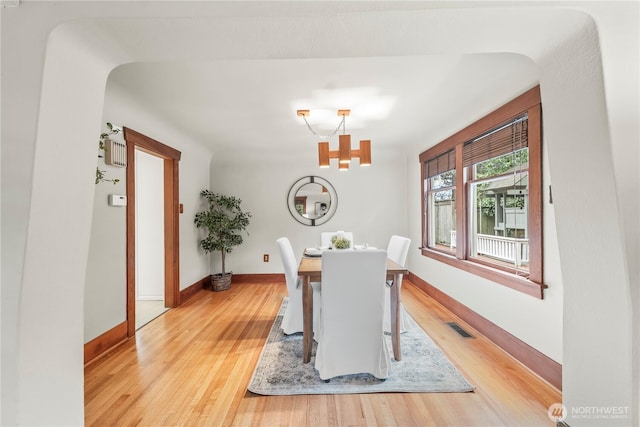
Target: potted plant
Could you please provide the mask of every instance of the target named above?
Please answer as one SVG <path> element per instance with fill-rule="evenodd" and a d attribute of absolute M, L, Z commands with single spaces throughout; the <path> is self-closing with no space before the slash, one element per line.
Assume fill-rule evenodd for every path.
<path fill-rule="evenodd" d="M 231 252 L 234 247 L 243 243 L 243 238 L 239 233 L 248 227 L 252 215 L 248 212 L 243 212 L 240 206 L 241 199 L 212 192 L 204 189 L 200 194 L 208 203 L 208 209 L 196 214 L 194 222 L 198 228 L 207 230 L 207 236 L 200 241 L 200 245 L 206 253 L 220 251 L 221 259 L 222 273 L 211 275 L 211 286 L 213 291 L 221 291 L 230 288 L 232 272 L 227 273 L 225 267 L 225 255 Z"/>
<path fill-rule="evenodd" d="M 351 244 L 350 240 L 344 237 L 341 237 L 335 236 L 331 238 L 332 246 L 336 249 L 346 249 L 350 248 Z"/>

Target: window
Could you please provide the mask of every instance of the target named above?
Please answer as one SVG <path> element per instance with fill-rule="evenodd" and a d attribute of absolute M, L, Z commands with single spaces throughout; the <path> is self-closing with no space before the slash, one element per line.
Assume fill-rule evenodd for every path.
<path fill-rule="evenodd" d="M 452 150 L 426 162 L 427 174 L 426 184 L 428 209 L 430 214 L 428 238 L 428 247 L 455 253 L 456 219 L 456 196 L 455 181 L 456 177 L 455 162 L 455 151 Z"/>
<path fill-rule="evenodd" d="M 544 286 L 542 282 L 541 113 L 539 87 L 536 87 L 421 154 L 423 201 L 423 255 L 433 258 L 510 287 L 541 298 Z"/>

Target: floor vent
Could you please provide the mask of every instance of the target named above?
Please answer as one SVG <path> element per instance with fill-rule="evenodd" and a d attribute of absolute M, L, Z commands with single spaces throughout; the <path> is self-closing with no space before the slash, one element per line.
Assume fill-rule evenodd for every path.
<path fill-rule="evenodd" d="M 465 330 L 459 325 L 455 322 L 447 322 L 447 325 L 457 332 L 461 337 L 466 338 L 474 338 L 473 335 L 472 335 Z"/>

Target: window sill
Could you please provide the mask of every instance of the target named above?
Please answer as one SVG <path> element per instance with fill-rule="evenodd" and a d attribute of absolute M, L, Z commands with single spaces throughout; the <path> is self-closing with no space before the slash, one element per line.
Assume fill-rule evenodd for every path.
<path fill-rule="evenodd" d="M 543 299 L 543 290 L 548 287 L 541 283 L 537 283 L 522 277 L 485 265 L 466 260 L 461 260 L 453 256 L 442 252 L 427 248 L 422 248 L 422 255 L 436 260 L 497 283 L 540 299 Z"/>

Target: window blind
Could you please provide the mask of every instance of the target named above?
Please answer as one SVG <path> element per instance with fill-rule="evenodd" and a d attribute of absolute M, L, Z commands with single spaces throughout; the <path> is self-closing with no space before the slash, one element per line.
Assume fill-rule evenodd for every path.
<path fill-rule="evenodd" d="M 493 130 L 475 139 L 465 143 L 463 147 L 463 164 L 465 167 L 527 147 L 528 147 L 528 119 L 526 115 L 520 117 L 509 123 Z"/>
<path fill-rule="evenodd" d="M 427 179 L 456 168 L 455 159 L 455 148 L 442 154 L 437 157 L 427 161 L 426 165 Z"/>

